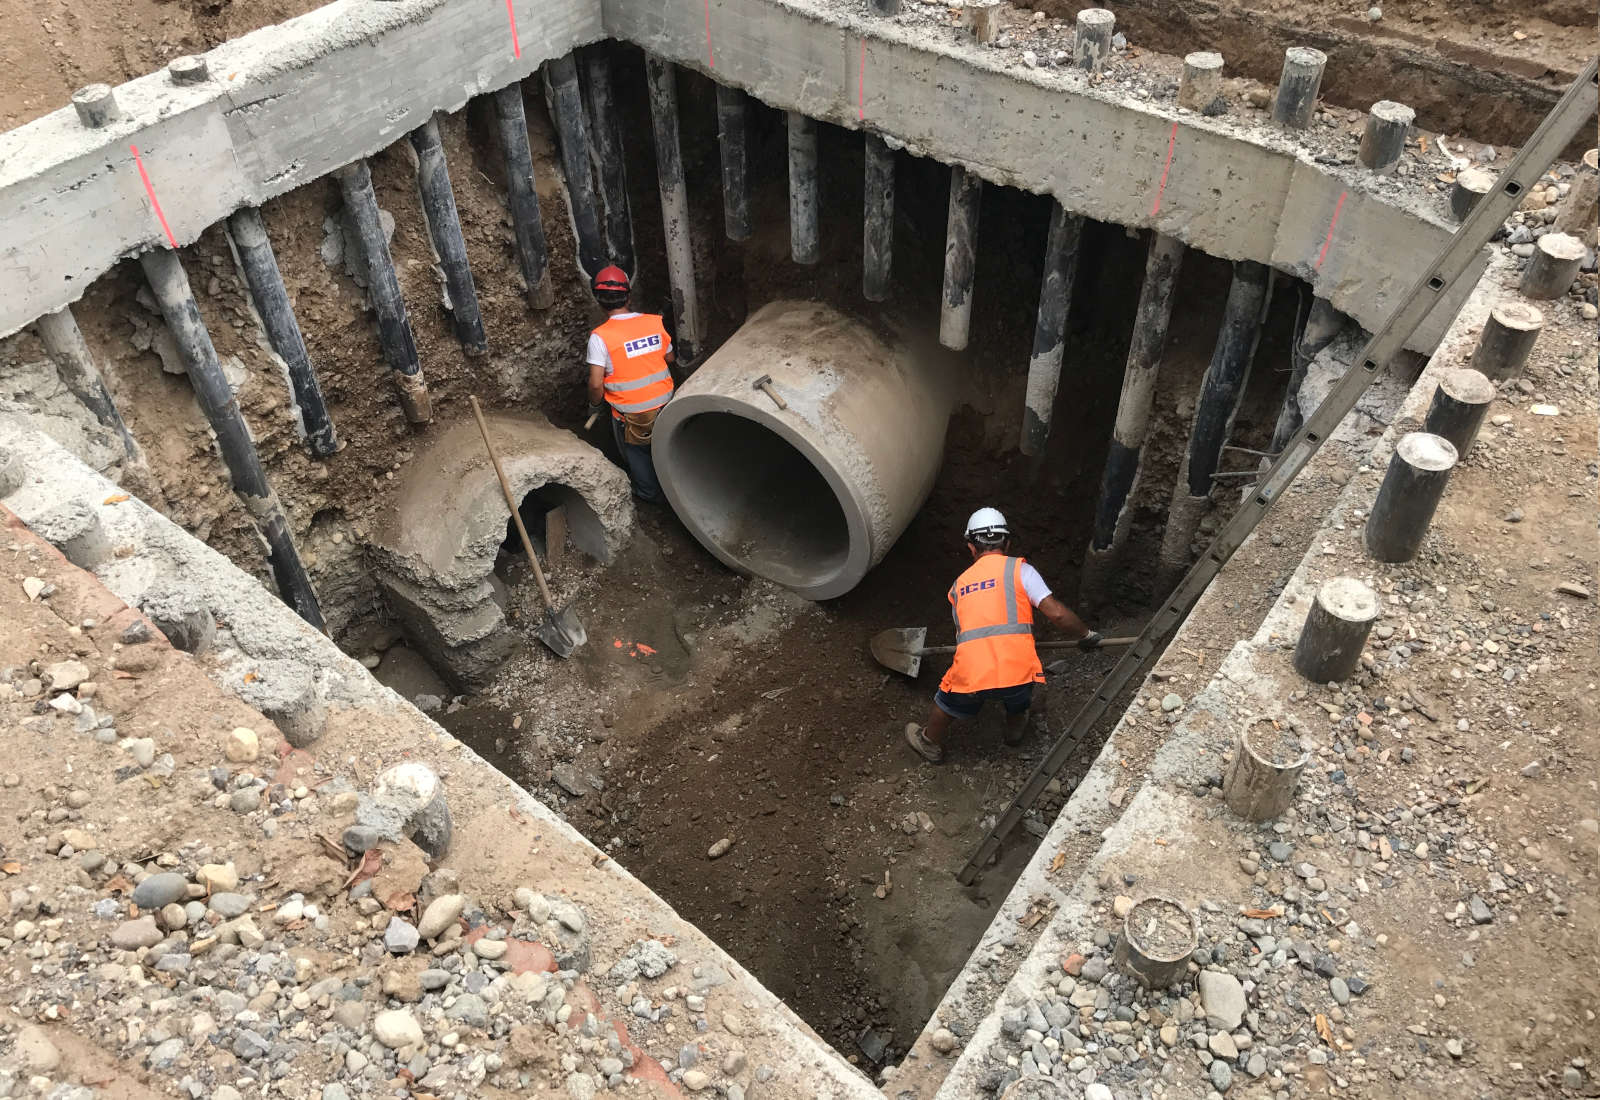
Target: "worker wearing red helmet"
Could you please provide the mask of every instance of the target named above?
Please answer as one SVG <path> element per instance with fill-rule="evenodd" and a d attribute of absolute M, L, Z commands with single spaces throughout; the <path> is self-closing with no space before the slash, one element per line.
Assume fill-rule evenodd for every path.
<path fill-rule="evenodd" d="M 592 286 L 597 301 L 609 316 L 589 337 L 586 358 L 589 368 L 588 391 L 591 413 L 600 413 L 602 400 L 610 406 L 613 435 L 626 464 L 635 497 L 647 502 L 658 502 L 663 498 L 650 450 L 655 417 L 672 396 L 674 385 L 669 368 L 677 361 L 660 316 L 631 311 L 629 278 L 626 273 L 616 266 L 607 266 L 595 275 Z"/>

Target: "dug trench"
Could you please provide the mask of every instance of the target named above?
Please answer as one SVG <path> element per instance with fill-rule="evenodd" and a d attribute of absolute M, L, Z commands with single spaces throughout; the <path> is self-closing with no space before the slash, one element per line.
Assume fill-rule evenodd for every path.
<path fill-rule="evenodd" d="M 943 664 L 932 659 L 916 683 L 873 664 L 865 641 L 885 626 L 928 625 L 937 641 L 948 614 L 943 593 L 966 562 L 959 531 L 972 508 L 992 503 L 1010 516 L 1022 552 L 1073 603 L 1143 271 L 1145 240 L 1116 226 L 1089 224 L 1080 256 L 1063 381 L 1048 453 L 1031 461 L 1016 450 L 1049 200 L 990 186 L 982 208 L 973 337 L 963 360 L 964 384 L 933 493 L 885 560 L 846 596 L 814 605 L 766 582 L 730 574 L 666 509 L 640 505 L 632 543 L 605 568 L 570 552 L 553 569 L 559 601 L 573 598 L 590 643 L 562 663 L 532 639 L 543 611 L 510 531 L 499 566 L 511 620 L 527 642 L 487 689 L 446 705 L 442 725 L 541 797 L 716 939 L 843 1053 L 869 1068 L 895 1062 L 927 1020 L 1106 732 L 1098 731 L 977 885 L 962 889 L 953 876 L 1114 658 L 1073 652 L 1050 677 L 1039 722 L 1020 749 L 1002 747 L 997 713 L 962 731 L 944 767 L 924 765 L 900 740 L 905 722 L 922 719 Z M 751 105 L 752 238 L 736 245 L 723 238 L 711 84 L 686 75 L 679 86 L 699 270 L 709 273 L 709 347 L 716 348 L 749 312 L 776 298 L 818 298 L 867 317 L 859 292 L 862 154 L 858 135 L 821 126 L 823 258 L 809 269 L 789 260 L 783 115 Z M 1181 280 L 1126 568 L 1115 591 L 1092 594 L 1094 624 L 1109 634 L 1135 633 L 1158 598 L 1152 567 L 1193 404 L 1220 322 L 1231 266 L 1192 253 Z M 948 168 L 900 155 L 893 316 L 931 332 L 937 324 Z M 1235 425 L 1234 443 L 1264 449 L 1282 396 L 1300 289 L 1281 283 Z M 667 281 L 650 157 L 637 149 L 627 166 L 640 262 L 636 282 L 648 303 L 661 301 Z M 387 651 L 375 674 L 404 694 L 451 694 L 403 644 Z M 649 127 L 635 64 L 616 65 L 624 133 Z M 553 418 L 579 416 L 575 385 Z"/>
<path fill-rule="evenodd" d="M 981 208 L 972 339 L 961 359 L 962 384 L 934 491 L 885 560 L 850 594 L 818 605 L 726 570 L 664 509 L 640 506 L 632 541 L 605 567 L 568 548 L 551 570 L 559 601 L 574 603 L 591 641 L 565 662 L 537 644 L 538 595 L 512 542 L 498 568 L 509 615 L 524 644 L 485 689 L 456 697 L 394 633 L 365 549 L 423 445 L 466 420 L 469 392 L 502 413 L 538 413 L 581 433 L 583 334 L 598 318 L 577 273 L 549 124 L 530 81 L 527 103 L 558 303 L 542 314 L 528 309 L 511 245 L 492 123 L 478 105 L 440 122 L 492 351 L 486 360 L 465 359 L 441 307 L 405 142 L 371 160 L 381 206 L 394 217 L 393 251 L 435 402 L 436 424 L 410 430 L 393 399 L 359 283 L 341 260 L 337 187 L 323 180 L 268 204 L 264 213 L 345 448 L 322 463 L 306 457 L 284 404 L 281 370 L 264 350 L 219 229 L 186 251 L 201 306 L 304 551 L 338 641 L 409 698 L 439 696 L 441 723 L 553 807 L 718 941 L 839 1049 L 868 1067 L 892 1062 L 916 1036 L 1107 731 L 1096 732 L 975 888 L 958 887 L 954 874 L 1113 660 L 1110 654 L 1071 654 L 1044 690 L 1043 720 L 1019 749 L 1002 748 L 995 714 L 961 732 L 944 767 L 923 765 L 899 739 L 904 723 L 924 716 L 942 663 L 912 682 L 872 664 L 865 639 L 885 626 L 928 625 L 939 642 L 949 581 L 965 564 L 959 531 L 970 510 L 989 503 L 1010 516 L 1021 552 L 1104 633 L 1134 633 L 1158 600 L 1154 563 L 1195 400 L 1221 321 L 1231 265 L 1191 250 L 1179 282 L 1127 552 L 1113 590 L 1080 593 L 1077 586 L 1143 273 L 1146 238 L 1115 225 L 1085 225 L 1061 384 L 1047 453 L 1027 460 L 1016 451 L 1050 199 L 988 185 Z M 723 238 L 713 85 L 682 73 L 680 114 L 708 348 L 715 349 L 759 305 L 781 298 L 817 298 L 873 320 L 861 296 L 862 153 L 859 135 L 821 124 L 822 259 L 810 268 L 789 260 L 783 114 L 751 103 L 752 238 L 736 244 Z M 128 263 L 93 287 L 78 313 L 133 431 L 146 445 L 170 515 L 262 577 L 261 549 L 230 493 L 184 379 L 162 370 L 158 327 Z M 892 316 L 902 324 L 937 329 L 949 168 L 899 152 Z M 1265 449 L 1282 399 L 1297 322 L 1310 303 L 1303 285 L 1280 279 L 1230 440 L 1236 447 Z M 671 314 L 650 141 L 625 141 L 641 309 Z M 639 53 L 618 47 L 613 56 L 622 134 L 650 133 Z M 1247 632 L 1272 603 L 1272 586 L 1239 595 L 1240 629 Z M 1271 549 L 1285 574 L 1309 535 L 1309 524 Z M 1212 532 L 1237 494 L 1225 487 L 1200 533 Z M 8 352 L 24 362 L 42 358 L 23 336 Z M 1230 451 L 1225 470 L 1253 470 L 1255 457 Z M 611 454 L 603 429 L 584 437 Z"/>

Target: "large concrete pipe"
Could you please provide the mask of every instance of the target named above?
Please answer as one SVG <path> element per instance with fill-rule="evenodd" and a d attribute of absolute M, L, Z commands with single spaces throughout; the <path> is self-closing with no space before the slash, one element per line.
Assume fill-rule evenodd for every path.
<path fill-rule="evenodd" d="M 735 570 L 765 577 L 811 599 L 827 599 L 850 591 L 887 552 L 930 492 L 939 467 L 951 402 L 949 357 L 911 346 L 914 335 L 881 331 L 819 302 L 779 301 L 763 307 L 697 369 L 659 416 L 654 433 L 654 460 L 662 485 L 679 518 L 709 551 Z"/>

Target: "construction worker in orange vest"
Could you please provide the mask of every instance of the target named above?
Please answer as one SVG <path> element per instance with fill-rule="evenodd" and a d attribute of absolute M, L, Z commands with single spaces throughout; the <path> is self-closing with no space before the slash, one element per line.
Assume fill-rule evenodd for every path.
<path fill-rule="evenodd" d="M 987 506 L 971 514 L 964 536 L 974 563 L 956 579 L 948 594 L 956 629 L 956 649 L 952 665 L 942 680 L 925 726 L 909 723 L 904 734 L 909 745 L 925 759 L 936 764 L 943 761 L 945 736 L 953 720 L 975 718 L 986 700 L 1000 701 L 1006 713 L 1005 743 L 1014 746 L 1023 740 L 1035 685 L 1045 679 L 1032 634 L 1035 608 L 1084 650 L 1098 648 L 1102 638 L 1054 596 L 1037 571 L 1022 558 L 1009 556 L 1010 531 L 1001 512 Z"/>
<path fill-rule="evenodd" d="M 608 319 L 591 333 L 587 348 L 589 412 L 599 414 L 602 401 L 610 404 L 613 435 L 626 464 L 635 498 L 652 503 L 662 500 L 662 490 L 653 466 L 651 439 L 655 419 L 675 389 L 669 368 L 677 361 L 660 316 L 633 312 L 630 306 L 630 284 L 627 274 L 616 266 L 607 266 L 597 273 L 591 286 L 598 303 L 607 310 Z"/>

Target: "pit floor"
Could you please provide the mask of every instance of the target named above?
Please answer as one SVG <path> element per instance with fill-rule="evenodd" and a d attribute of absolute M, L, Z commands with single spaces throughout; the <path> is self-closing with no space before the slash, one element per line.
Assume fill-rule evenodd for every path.
<path fill-rule="evenodd" d="M 931 660 L 916 683 L 876 666 L 866 650 L 867 637 L 886 626 L 927 624 L 935 640 L 945 619 L 944 590 L 962 566 L 960 542 L 936 537 L 927 510 L 859 588 L 839 600 L 813 605 L 774 586 L 725 571 L 666 510 L 642 508 L 635 537 L 618 561 L 603 570 L 580 559 L 556 570 L 558 591 L 571 591 L 574 574 L 590 574 L 575 605 L 588 630 L 589 643 L 563 663 L 532 641 L 489 689 L 439 717 L 445 727 L 572 822 L 721 944 L 837 1048 L 867 1066 L 893 1061 L 920 1031 L 1034 849 L 1036 839 L 1020 828 L 980 884 L 963 889 L 953 877 L 1050 741 L 1039 729 L 1017 751 L 1002 747 L 997 712 L 962 730 L 942 768 L 923 764 L 900 739 L 905 722 L 922 719 L 943 664 Z M 1073 651 L 1045 691 L 1046 722 L 1058 729 L 1115 658 Z M 399 646 L 388 651 L 375 674 L 404 694 L 438 690 L 415 655 Z M 520 562 L 512 570 L 513 622 L 531 640 L 536 596 Z M 714 862 L 707 850 L 723 837 L 734 844 Z M 1132 633 L 1136 622 L 1106 622 L 1104 629 Z M 552 769 L 583 795 L 575 798 L 552 779 Z M 1047 822 L 1065 796 L 1058 794 L 1043 807 Z"/>

